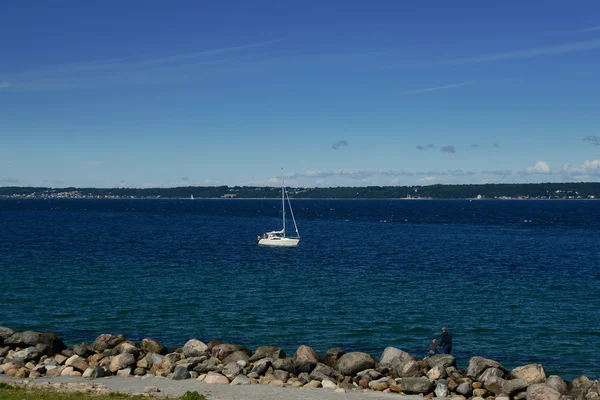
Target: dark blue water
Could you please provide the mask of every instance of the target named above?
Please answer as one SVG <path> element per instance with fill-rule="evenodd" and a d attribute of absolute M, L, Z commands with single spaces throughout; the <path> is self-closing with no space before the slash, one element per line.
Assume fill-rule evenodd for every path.
<path fill-rule="evenodd" d="M 460 367 L 467 367 L 469 356 L 480 355 L 496 359 L 509 368 L 533 362 L 542 363 L 549 374 L 556 373 L 568 379 L 581 375 L 597 378 L 600 371 L 600 201 L 294 201 L 294 209 L 302 238 L 299 248 L 278 249 L 258 247 L 255 243 L 256 234 L 280 227 L 277 200 L 0 200 L 0 325 L 19 330 L 53 330 L 68 343 L 93 340 L 99 333 L 124 333 L 130 340 L 153 337 L 170 346 L 182 346 L 188 338 L 238 343 L 252 348 L 264 344 L 279 345 L 291 355 L 301 343 L 322 351 L 335 346 L 379 355 L 386 346 L 396 346 L 422 358 L 431 339 L 438 336 L 443 325 L 454 334 L 454 352 Z"/>

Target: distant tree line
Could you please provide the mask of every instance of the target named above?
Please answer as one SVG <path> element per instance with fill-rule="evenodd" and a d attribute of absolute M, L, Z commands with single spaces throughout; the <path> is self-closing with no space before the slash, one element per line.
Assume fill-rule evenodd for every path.
<path fill-rule="evenodd" d="M 410 198 L 450 199 L 495 198 L 589 198 L 593 196 L 600 199 L 600 183 L 550 183 L 528 184 L 483 184 L 411 186 L 377 186 L 355 187 L 305 188 L 287 188 L 291 198 L 338 199 L 379 199 Z M 166 188 L 80 188 L 16 187 L 0 187 L 0 197 L 84 197 L 151 198 L 215 198 L 229 197 L 236 198 L 279 198 L 281 189 L 277 187 L 225 186 L 197 186 Z"/>

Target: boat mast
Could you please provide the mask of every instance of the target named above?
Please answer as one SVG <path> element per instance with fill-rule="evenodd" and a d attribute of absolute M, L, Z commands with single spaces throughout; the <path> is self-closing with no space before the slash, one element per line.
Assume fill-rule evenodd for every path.
<path fill-rule="evenodd" d="M 284 181 L 283 168 L 281 168 L 282 170 L 282 208 L 283 228 L 283 237 L 285 237 L 286 222 L 285 219 L 285 194 L 284 196 L 285 191 L 284 187 L 285 187 Z"/>

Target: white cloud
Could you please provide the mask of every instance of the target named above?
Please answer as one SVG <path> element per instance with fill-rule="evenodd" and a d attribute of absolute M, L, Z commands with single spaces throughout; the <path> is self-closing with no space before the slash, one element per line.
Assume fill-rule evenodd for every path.
<path fill-rule="evenodd" d="M 595 160 L 588 160 L 584 161 L 581 165 L 577 166 L 573 166 L 570 164 L 565 164 L 563 168 L 562 173 L 567 177 L 584 180 L 589 179 L 594 176 L 599 178 L 600 174 L 600 159 Z"/>
<path fill-rule="evenodd" d="M 426 176 L 422 178 L 417 181 L 424 182 L 432 182 L 436 180 L 437 178 L 434 176 Z"/>
<path fill-rule="evenodd" d="M 11 83 L 4 81 L 0 81 L 0 90 L 6 89 L 7 88 L 11 86 L 12 86 Z"/>
<path fill-rule="evenodd" d="M 541 174 L 552 174 L 552 172 L 547 162 L 545 161 L 538 161 L 535 165 L 519 171 L 522 175 Z"/>

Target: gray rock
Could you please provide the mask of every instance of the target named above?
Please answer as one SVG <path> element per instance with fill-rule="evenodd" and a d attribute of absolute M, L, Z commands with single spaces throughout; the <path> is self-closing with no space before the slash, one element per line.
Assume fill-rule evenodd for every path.
<path fill-rule="evenodd" d="M 332 378 L 333 382 L 341 375 L 337 371 L 330 367 L 322 363 L 318 363 L 309 376 L 313 379 L 317 379 L 322 381 L 324 377 Z"/>
<path fill-rule="evenodd" d="M 105 369 L 98 365 L 94 365 L 87 368 L 84 372 L 82 376 L 84 378 L 94 379 L 103 377 L 111 375 Z"/>
<path fill-rule="evenodd" d="M 0 327 L 0 345 L 2 345 L 3 341 L 15 334 L 15 331 L 9 328 L 5 327 Z"/>
<path fill-rule="evenodd" d="M 0 347 L 0 357 L 6 357 L 9 351 L 10 351 L 10 347 L 8 346 L 4 347 Z"/>
<path fill-rule="evenodd" d="M 456 393 L 463 396 L 468 397 L 472 396 L 472 386 L 471 384 L 467 382 L 462 382 L 464 383 L 459 384 L 455 390 Z"/>
<path fill-rule="evenodd" d="M 430 369 L 426 374 L 428 378 L 434 381 L 436 381 L 439 379 L 444 379 L 448 376 L 445 369 L 441 364 Z"/>
<path fill-rule="evenodd" d="M 182 365 L 177 365 L 174 370 L 172 378 L 174 380 L 181 380 L 188 379 L 191 377 L 189 372 L 186 366 Z"/>
<path fill-rule="evenodd" d="M 574 398 L 578 400 L 584 399 L 593 384 L 586 376 L 582 376 L 574 379 L 571 383 L 571 389 L 569 394 Z"/>
<path fill-rule="evenodd" d="M 360 352 L 351 352 L 343 355 L 338 361 L 336 365 L 336 369 L 343 375 L 349 376 L 353 376 L 357 373 L 363 370 L 367 369 L 374 368 L 376 364 L 376 360 L 370 355 L 366 353 Z"/>
<path fill-rule="evenodd" d="M 40 332 L 26 331 L 24 332 L 17 332 L 4 340 L 4 344 L 14 347 L 19 347 L 24 348 L 34 346 L 34 347 L 40 344 L 44 345 L 46 350 L 45 353 L 51 355 L 58 353 L 67 348 L 65 344 L 58 337 L 54 332 Z"/>
<path fill-rule="evenodd" d="M 470 359 L 468 368 L 466 374 L 469 378 L 477 379 L 480 374 L 487 368 L 494 368 L 505 369 L 502 365 L 496 361 L 479 356 L 475 356 Z"/>
<path fill-rule="evenodd" d="M 506 381 L 502 378 L 498 376 L 492 376 L 488 378 L 487 378 L 483 385 L 485 389 L 494 394 L 494 395 L 498 395 L 503 393 L 503 386 Z"/>
<path fill-rule="evenodd" d="M 264 358 L 254 363 L 252 370 L 252 372 L 256 373 L 260 376 L 264 375 L 269 368 L 272 364 L 272 360 L 269 358 Z"/>
<path fill-rule="evenodd" d="M 233 361 L 234 362 L 230 362 L 224 366 L 222 372 L 228 379 L 232 381 L 236 377 L 242 373 L 243 369 L 237 362 Z"/>
<path fill-rule="evenodd" d="M 503 392 L 511 396 L 521 392 L 526 391 L 529 384 L 528 382 L 522 379 L 513 379 L 509 380 L 506 380 L 503 385 Z"/>
<path fill-rule="evenodd" d="M 436 397 L 447 397 L 449 393 L 448 384 L 448 382 L 444 380 L 437 380 L 435 384 L 435 388 L 434 390 Z"/>
<path fill-rule="evenodd" d="M 285 358 L 286 356 L 284 351 L 280 347 L 270 346 L 259 346 L 249 360 L 250 362 L 254 362 L 264 358 L 276 359 L 281 358 Z"/>
<path fill-rule="evenodd" d="M 243 350 L 239 350 L 232 353 L 226 357 L 222 360 L 223 364 L 227 364 L 231 362 L 236 362 L 242 360 L 248 363 L 250 362 L 250 358 L 247 352 Z"/>
<path fill-rule="evenodd" d="M 310 372 L 317 364 L 320 360 L 316 352 L 309 346 L 301 345 L 297 350 L 293 358 L 296 368 L 297 372 Z"/>
<path fill-rule="evenodd" d="M 116 375 L 122 377 L 127 377 L 131 375 L 132 373 L 132 369 L 131 367 L 127 367 L 116 372 Z"/>
<path fill-rule="evenodd" d="M 146 353 L 156 353 L 161 355 L 165 355 L 167 352 L 167 348 L 159 342 L 153 339 L 149 338 L 143 338 L 140 344 L 140 348 Z"/>
<path fill-rule="evenodd" d="M 546 385 L 541 383 L 537 383 L 529 386 L 527 390 L 527 400 L 560 400 L 561 396 L 559 392 L 552 388 Z"/>
<path fill-rule="evenodd" d="M 546 385 L 556 390 L 560 393 L 564 395 L 567 394 L 568 388 L 566 382 L 558 376 L 556 375 L 552 375 L 546 379 Z"/>
<path fill-rule="evenodd" d="M 183 353 L 185 358 L 195 357 L 199 357 L 208 353 L 208 345 L 201 341 L 197 339 L 189 339 L 185 344 L 183 348 Z"/>
<path fill-rule="evenodd" d="M 290 376 L 290 373 L 286 371 L 278 369 L 276 369 L 275 371 L 274 369 L 273 375 L 275 378 L 275 379 L 286 383 Z"/>
<path fill-rule="evenodd" d="M 168 373 L 172 372 L 177 364 L 177 362 L 181 360 L 183 356 L 179 353 L 170 353 L 164 356 L 164 357 L 161 365 L 163 370 L 168 372 Z"/>
<path fill-rule="evenodd" d="M 408 377 L 406 378 L 402 378 L 401 383 L 402 391 L 408 394 L 425 394 L 429 393 L 433 390 L 434 386 L 434 382 L 425 377 L 415 378 Z"/>
<path fill-rule="evenodd" d="M 235 379 L 229 384 L 234 386 L 239 385 L 250 385 L 251 383 L 250 379 L 244 375 L 239 375 L 235 377 Z"/>
<path fill-rule="evenodd" d="M 92 345 L 93 349 L 97 352 L 100 353 L 106 350 L 112 349 L 124 341 L 125 341 L 125 337 L 121 334 L 117 335 L 107 334 L 100 334 L 94 341 Z"/>
<path fill-rule="evenodd" d="M 114 373 L 120 370 L 124 369 L 128 367 L 134 367 L 136 363 L 136 359 L 132 354 L 128 353 L 122 353 L 112 358 L 110 363 L 109 370 Z"/>
<path fill-rule="evenodd" d="M 237 351 L 245 351 L 249 355 L 253 354 L 250 350 L 245 347 L 233 344 L 218 344 L 212 348 L 211 352 L 212 356 L 220 360 L 224 360 L 228 356 L 233 353 Z"/>
<path fill-rule="evenodd" d="M 321 361 L 326 365 L 332 367 L 334 367 L 341 356 L 343 356 L 345 353 L 344 349 L 340 348 L 331 348 L 326 351 L 321 357 Z"/>
<path fill-rule="evenodd" d="M 149 353 L 145 356 L 148 357 L 149 355 L 149 360 L 152 364 L 157 365 L 162 365 L 162 363 L 164 359 L 164 355 L 162 355 L 155 353 Z"/>
<path fill-rule="evenodd" d="M 301 372 L 298 376 L 298 380 L 302 383 L 305 384 L 311 381 L 309 374 L 305 372 Z"/>
<path fill-rule="evenodd" d="M 281 370 L 286 371 L 292 374 L 296 373 L 295 363 L 293 359 L 294 358 L 288 357 L 284 358 L 278 359 L 273 360 L 273 368 L 277 370 Z"/>
<path fill-rule="evenodd" d="M 35 360 L 39 359 L 41 357 L 42 353 L 37 347 L 28 347 L 28 348 L 15 352 L 13 355 L 14 358 L 26 361 Z"/>
<path fill-rule="evenodd" d="M 382 378 L 383 378 L 383 374 L 382 374 L 378 371 L 374 369 L 369 369 L 361 371 L 355 375 L 359 379 L 365 379 L 370 381 L 373 380 L 378 380 Z"/>
<path fill-rule="evenodd" d="M 514 379 L 522 379 L 526 381 L 530 384 L 542 383 L 546 380 L 546 376 L 544 368 L 541 364 L 530 364 L 523 366 L 517 367 L 510 372 L 511 377 Z"/>
<path fill-rule="evenodd" d="M 416 360 L 412 360 L 401 364 L 399 364 L 394 367 L 392 371 L 392 377 L 397 378 L 405 378 L 409 377 L 413 378 L 422 377 L 424 374 L 420 363 Z"/>
<path fill-rule="evenodd" d="M 81 344 L 76 344 L 71 347 L 71 349 L 74 353 L 75 354 L 81 357 L 86 358 L 95 353 L 92 345 L 88 343 L 83 343 Z"/>
<path fill-rule="evenodd" d="M 392 368 L 399 363 L 401 364 L 414 359 L 410 354 L 400 349 L 393 347 L 388 347 L 383 350 L 379 360 L 379 365 L 382 367 Z"/>
<path fill-rule="evenodd" d="M 442 366 L 445 368 L 452 367 L 456 367 L 456 362 L 455 358 L 451 355 L 447 354 L 438 354 L 427 358 L 426 361 L 430 369 L 438 366 Z"/>
<path fill-rule="evenodd" d="M 498 368 L 492 367 L 490 367 L 485 370 L 482 374 L 481 373 L 477 379 L 477 380 L 485 384 L 486 381 L 493 377 L 498 377 L 503 378 L 505 374 L 503 370 Z"/>

